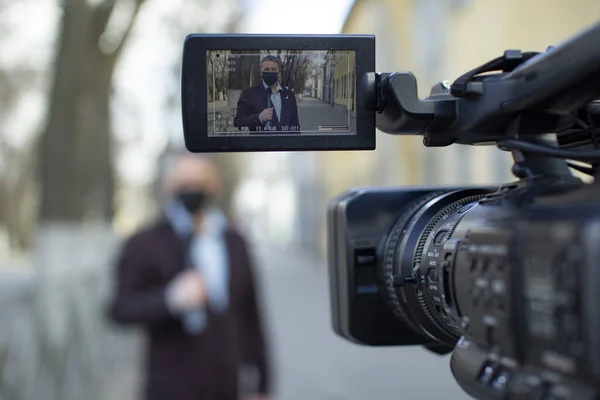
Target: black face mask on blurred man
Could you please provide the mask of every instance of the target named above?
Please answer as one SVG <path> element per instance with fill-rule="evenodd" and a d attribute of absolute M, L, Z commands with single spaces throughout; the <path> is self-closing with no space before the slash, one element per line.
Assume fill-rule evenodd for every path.
<path fill-rule="evenodd" d="M 208 197 L 204 191 L 200 190 L 188 190 L 179 192 L 177 196 L 181 203 L 189 213 L 194 214 L 203 209 L 206 204 L 208 200 Z"/>

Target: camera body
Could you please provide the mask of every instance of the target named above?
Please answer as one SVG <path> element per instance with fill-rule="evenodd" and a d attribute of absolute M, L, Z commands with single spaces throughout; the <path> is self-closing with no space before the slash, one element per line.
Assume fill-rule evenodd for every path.
<path fill-rule="evenodd" d="M 600 395 L 600 314 L 593 298 L 600 281 L 599 259 L 600 225 L 599 146 L 595 143 L 600 121 L 600 50 L 592 43 L 600 41 L 600 24 L 542 54 L 511 51 L 459 77 L 453 84 L 436 85 L 427 99 L 418 99 L 414 75 L 406 72 L 364 75 L 363 87 L 376 113 L 377 128 L 391 134 L 422 134 L 424 146 L 493 144 L 513 154 L 515 182 L 495 187 L 444 187 L 350 190 L 332 201 L 328 210 L 329 265 L 333 328 L 341 336 L 364 345 L 420 345 L 439 354 L 451 353 L 451 369 L 457 382 L 466 392 L 479 399 L 598 399 Z M 587 184 L 572 175 L 573 168 L 593 176 L 596 182 Z"/>
<path fill-rule="evenodd" d="M 600 24 L 557 47 L 540 54 L 511 51 L 459 77 L 452 85 L 436 85 L 427 99 L 418 99 L 414 75 L 406 72 L 364 75 L 363 87 L 376 113 L 377 127 L 390 134 L 423 134 L 425 146 L 493 144 L 513 154 L 515 182 L 493 187 L 445 187 L 351 190 L 334 199 L 328 211 L 329 268 L 334 331 L 349 340 L 368 345 L 420 345 L 439 354 L 451 353 L 451 370 L 464 391 L 479 399 L 599 399 L 600 391 L 600 316 L 593 297 L 600 280 L 599 258 L 600 224 L 599 147 L 595 142 L 600 120 L 600 50 L 592 43 L 600 41 Z M 588 185 L 572 175 L 573 168 L 593 176 L 596 181 Z M 564 159 L 589 164 L 584 167 Z"/>
<path fill-rule="evenodd" d="M 598 267 L 600 231 L 600 190 L 573 180 L 560 186 L 528 185 L 511 184 L 496 188 L 418 188 L 355 190 L 346 192 L 331 203 L 328 214 L 332 316 L 335 333 L 354 341 L 368 345 L 421 345 L 440 354 L 454 350 L 451 365 L 454 376 L 464 390 L 477 398 L 509 398 L 514 399 L 551 398 L 594 399 L 600 374 L 600 350 L 598 346 L 600 315 L 591 301 L 600 278 Z M 414 282 L 402 282 L 411 274 Z"/>

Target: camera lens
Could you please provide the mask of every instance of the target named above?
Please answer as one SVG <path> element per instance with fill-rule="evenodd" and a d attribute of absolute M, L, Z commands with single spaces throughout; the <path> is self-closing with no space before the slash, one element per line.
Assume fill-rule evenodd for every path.
<path fill-rule="evenodd" d="M 434 192 L 419 198 L 407 207 L 403 207 L 406 211 L 399 217 L 389 233 L 383 247 L 383 261 L 379 267 L 379 274 L 388 304 L 394 313 L 416 332 L 427 338 L 433 338 L 452 347 L 460 336 L 460 324 L 452 310 L 451 275 L 453 267 L 451 253 L 445 249 L 461 219 L 475 208 L 479 200 L 492 191 L 485 189 L 471 189 L 443 192 Z M 393 286 L 393 277 L 399 275 L 411 275 L 415 276 L 416 283 L 397 287 Z"/>

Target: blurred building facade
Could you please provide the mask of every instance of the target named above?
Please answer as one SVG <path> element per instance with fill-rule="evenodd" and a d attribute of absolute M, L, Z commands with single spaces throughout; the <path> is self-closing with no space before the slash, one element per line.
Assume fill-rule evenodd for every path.
<path fill-rule="evenodd" d="M 503 2 L 464 0 L 357 0 L 349 13 L 342 33 L 371 34 L 376 35 L 376 71 L 412 71 L 417 78 L 420 98 L 427 96 L 433 84 L 446 79 L 451 81 L 465 72 L 502 54 L 505 49 L 520 49 L 524 51 L 542 51 L 549 46 L 559 42 L 596 21 L 600 15 L 600 3 L 596 0 L 575 0 L 568 2 L 557 0 L 537 0 L 533 1 L 507 0 Z M 452 146 L 445 148 L 424 148 L 421 137 L 387 135 L 377 131 L 377 150 L 373 152 L 323 152 L 318 154 L 320 189 L 320 210 L 324 210 L 330 200 L 350 187 L 365 186 L 464 184 L 501 183 L 514 179 L 510 173 L 511 159 L 509 155 L 489 146 Z M 326 254 L 325 212 L 321 212 L 318 234 L 321 253 Z"/>

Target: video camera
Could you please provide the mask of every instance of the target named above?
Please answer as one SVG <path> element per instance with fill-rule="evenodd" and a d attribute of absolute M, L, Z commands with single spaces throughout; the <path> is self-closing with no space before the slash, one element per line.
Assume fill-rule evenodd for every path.
<path fill-rule="evenodd" d="M 600 190 L 598 183 L 600 150 L 600 23 L 541 53 L 510 51 L 454 80 L 435 85 L 427 99 L 418 99 L 416 78 L 409 72 L 374 73 L 374 36 L 345 36 L 190 35 L 185 42 L 182 78 L 183 116 L 186 145 L 191 152 L 372 149 L 375 143 L 375 127 L 388 134 L 420 134 L 426 147 L 488 144 L 513 153 L 515 182 L 496 187 L 436 187 L 357 189 L 346 191 L 331 202 L 328 211 L 328 248 L 332 319 L 335 332 L 350 341 L 371 346 L 421 345 L 438 354 L 451 354 L 451 370 L 458 383 L 469 394 L 480 399 L 600 399 L 600 313 L 595 292 L 600 285 Z M 224 54 L 226 61 L 225 73 L 218 72 L 213 60 Z M 597 180 L 588 184 L 573 175 L 574 169 Z M 266 72 L 277 72 L 278 82 L 269 85 Z M 288 49 L 271 51 L 255 50 L 259 43 L 261 48 Z M 241 80 L 237 76 L 238 68 L 246 68 Z M 268 63 L 271 54 L 281 62 Z M 243 115 L 245 124 L 237 123 Z"/>

